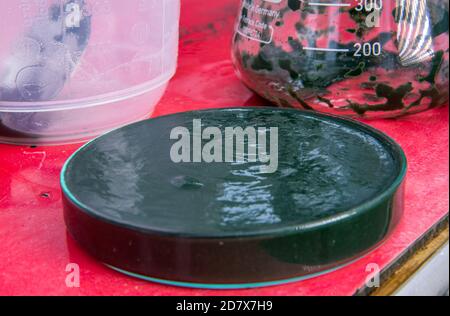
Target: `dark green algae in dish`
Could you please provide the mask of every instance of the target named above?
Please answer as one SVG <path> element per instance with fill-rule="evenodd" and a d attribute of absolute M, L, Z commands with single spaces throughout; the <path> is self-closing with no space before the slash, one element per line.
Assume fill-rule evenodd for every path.
<path fill-rule="evenodd" d="M 308 275 L 335 267 L 359 256 L 382 241 L 395 225 L 401 214 L 401 186 L 406 166 L 403 154 L 396 144 L 381 134 L 352 121 L 303 111 L 255 108 L 229 109 L 188 112 L 145 121 L 112 132 L 92 142 L 78 151 L 67 163 L 62 173 L 62 184 L 65 197 L 66 222 L 72 235 L 96 257 L 108 264 L 131 273 L 180 282 L 211 284 L 242 284 L 268 282 Z M 278 127 L 279 158 L 278 170 L 271 174 L 260 173 L 261 163 L 175 163 L 170 160 L 170 150 L 175 141 L 169 139 L 173 127 L 184 126 L 191 130 L 193 119 L 201 119 L 203 128 L 213 126 L 223 130 L 227 127 Z M 105 237 L 104 243 L 113 243 L 102 247 L 96 234 L 120 234 L 144 248 L 132 251 L 113 237 Z M 165 259 L 157 263 L 145 256 L 156 257 L 158 250 Z M 122 250 L 123 259 L 117 261 L 121 253 L 107 253 L 112 248 Z M 189 265 L 181 271 L 176 271 L 181 263 Z M 141 264 L 131 264 L 138 257 Z M 157 243 L 165 245 L 163 249 L 158 248 Z M 255 271 L 254 264 L 261 265 Z"/>

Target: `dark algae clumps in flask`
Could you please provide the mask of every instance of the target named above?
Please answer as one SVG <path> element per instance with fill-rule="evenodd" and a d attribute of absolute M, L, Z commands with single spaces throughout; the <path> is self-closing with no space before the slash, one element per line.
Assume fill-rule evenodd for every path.
<path fill-rule="evenodd" d="M 233 43 L 234 62 L 240 77 L 250 88 L 274 103 L 284 107 L 304 108 L 352 116 L 375 117 L 392 117 L 423 111 L 444 104 L 448 101 L 449 33 L 448 1 L 440 0 L 419 1 L 419 5 L 414 5 L 412 0 L 402 2 L 377 0 L 351 4 L 347 6 L 318 6 L 313 3 L 283 0 L 278 4 L 260 0 L 243 0 Z"/>

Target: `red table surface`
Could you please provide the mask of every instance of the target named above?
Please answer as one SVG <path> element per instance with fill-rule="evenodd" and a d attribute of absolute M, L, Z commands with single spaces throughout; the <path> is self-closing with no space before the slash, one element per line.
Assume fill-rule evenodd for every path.
<path fill-rule="evenodd" d="M 382 130 L 399 142 L 406 152 L 409 162 L 409 170 L 407 178 L 406 205 L 404 218 L 392 237 L 378 249 L 359 261 L 332 273 L 304 281 L 285 285 L 257 289 L 220 291 L 177 288 L 142 281 L 124 276 L 107 268 L 89 256 L 67 235 L 63 219 L 59 175 L 63 163 L 80 145 L 36 148 L 0 145 L 0 295 L 336 295 L 351 295 L 364 285 L 368 274 L 366 268 L 368 264 L 375 263 L 382 269 L 390 265 L 448 213 L 449 200 L 448 157 L 448 106 L 417 115 L 395 120 L 376 120 L 368 123 Z M 171 83 L 165 96 L 156 109 L 154 116 L 196 109 L 250 105 L 262 105 L 266 102 L 256 96 L 239 82 L 234 73 L 230 58 L 230 44 L 235 16 L 238 11 L 238 0 L 182 0 L 182 11 L 180 56 L 178 73 Z M 66 286 L 66 267 L 71 262 L 80 266 L 80 288 L 70 288 Z"/>

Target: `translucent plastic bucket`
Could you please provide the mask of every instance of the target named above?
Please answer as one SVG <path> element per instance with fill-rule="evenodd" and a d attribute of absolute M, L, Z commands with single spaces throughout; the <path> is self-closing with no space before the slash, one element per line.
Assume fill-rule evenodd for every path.
<path fill-rule="evenodd" d="M 175 72 L 178 48 L 179 0 L 111 0 L 107 1 L 85 0 L 20 0 L 16 1 L 0 1 L 0 142 L 24 144 L 54 144 L 83 141 L 119 126 L 148 117 L 163 94 L 168 82 Z"/>

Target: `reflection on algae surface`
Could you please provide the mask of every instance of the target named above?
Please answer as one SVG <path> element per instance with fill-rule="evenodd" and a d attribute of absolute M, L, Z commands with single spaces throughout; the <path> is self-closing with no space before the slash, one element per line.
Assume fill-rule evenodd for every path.
<path fill-rule="evenodd" d="M 308 223 L 342 213 L 372 199 L 389 187 L 400 173 L 399 163 L 390 151 L 390 147 L 374 135 L 349 125 L 295 111 L 281 111 L 268 109 L 259 111 L 241 110 L 222 111 L 219 116 L 215 111 L 194 112 L 165 117 L 121 129 L 93 142 L 71 159 L 65 179 L 72 195 L 90 209 L 101 212 L 117 221 L 157 231 L 209 236 L 230 236 L 242 234 L 254 234 L 261 231 Z M 193 119 L 201 119 L 203 126 L 215 126 L 222 130 L 226 127 L 252 126 L 259 127 L 276 126 L 279 130 L 278 149 L 278 170 L 273 173 L 261 173 L 260 162 L 228 163 L 173 163 L 169 154 L 174 141 L 169 141 L 172 128 L 184 126 L 191 130 Z"/>

